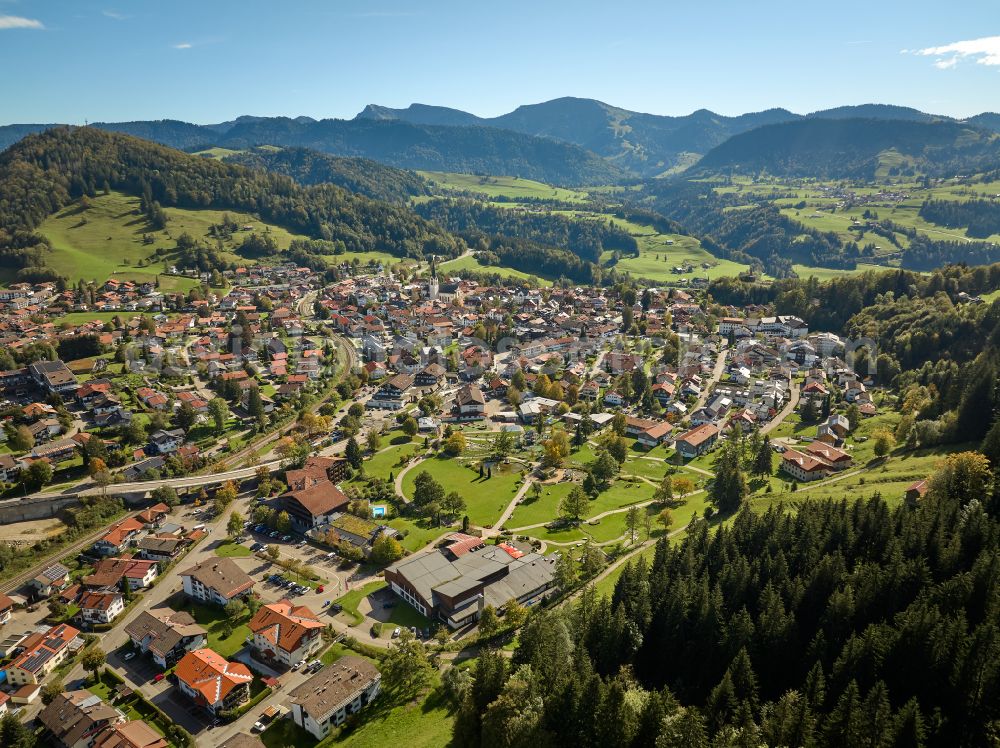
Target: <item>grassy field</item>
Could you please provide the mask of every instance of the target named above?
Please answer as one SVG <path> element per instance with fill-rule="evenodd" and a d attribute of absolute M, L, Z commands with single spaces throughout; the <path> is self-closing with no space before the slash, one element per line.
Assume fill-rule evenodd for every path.
<path fill-rule="evenodd" d="M 476 258 L 470 255 L 442 263 L 439 267 L 440 272 L 456 272 L 462 270 L 495 274 L 505 278 L 510 278 L 520 280 L 532 281 L 543 286 L 551 286 L 552 280 L 538 275 L 527 273 L 511 268 L 497 266 L 481 265 Z"/>
<path fill-rule="evenodd" d="M 407 472 L 403 480 L 403 491 L 407 498 L 412 498 L 416 476 L 422 471 L 428 472 L 449 492 L 455 489 L 467 503 L 467 513 L 472 523 L 481 526 L 490 526 L 499 517 L 522 483 L 521 475 L 511 466 L 501 469 L 494 468 L 492 478 L 480 478 L 478 472 L 459 460 L 439 457 L 427 460 Z"/>
<path fill-rule="evenodd" d="M 244 641 L 251 633 L 247 623 L 250 619 L 248 612 L 237 624 L 232 626 L 231 633 L 226 637 L 225 627 L 228 622 L 223 608 L 219 606 L 198 604 L 192 603 L 189 610 L 196 622 L 207 629 L 207 646 L 220 655 L 228 659 L 237 653 L 244 645 Z"/>
<path fill-rule="evenodd" d="M 589 198 L 586 192 L 557 187 L 533 180 L 514 177 L 492 176 L 481 176 L 457 173 L 437 172 L 418 172 L 443 192 L 470 192 L 493 197 L 501 197 L 515 199 L 527 198 L 568 202 L 584 202 Z"/>
<path fill-rule="evenodd" d="M 220 222 L 224 211 L 165 208 L 169 220 L 165 231 L 151 231 L 139 210 L 139 198 L 114 192 L 92 198 L 90 208 L 84 211 L 77 205 L 70 206 L 51 216 L 37 230 L 51 241 L 53 251 L 46 259 L 48 265 L 74 282 L 79 279 L 103 281 L 112 276 L 143 281 L 152 279 L 171 265 L 169 254 L 159 259 L 152 257 L 157 249 L 172 251 L 176 244 L 176 238 L 186 232 L 196 239 L 208 241 L 209 226 Z M 276 226 L 268 226 L 251 216 L 228 211 L 238 224 L 252 226 L 254 231 L 263 233 L 267 228 L 281 249 L 285 249 L 296 235 Z M 246 233 L 240 231 L 224 246 L 224 250 L 232 250 L 241 243 Z M 186 279 L 171 279 L 171 283 L 183 286 Z M 150 244 L 143 244 L 144 233 L 153 238 Z M 149 263 L 140 268 L 140 262 Z"/>
<path fill-rule="evenodd" d="M 215 548 L 215 555 L 222 557 L 247 557 L 252 554 L 249 548 L 241 544 L 228 541 L 224 541 Z"/>

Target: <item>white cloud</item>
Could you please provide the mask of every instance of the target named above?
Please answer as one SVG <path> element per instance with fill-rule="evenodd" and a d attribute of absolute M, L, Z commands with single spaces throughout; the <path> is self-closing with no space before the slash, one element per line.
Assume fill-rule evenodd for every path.
<path fill-rule="evenodd" d="M 959 61 L 967 58 L 973 59 L 979 64 L 989 66 L 1000 66 L 1000 36 L 994 36 L 962 41 L 944 45 L 917 50 L 913 53 L 922 56 L 929 56 L 937 58 L 934 62 L 935 67 L 942 69 L 949 69 L 955 67 Z"/>
<path fill-rule="evenodd" d="M 109 18 L 120 21 L 126 20 L 129 16 L 114 10 L 106 9 L 102 11 L 102 15 Z"/>
<path fill-rule="evenodd" d="M 44 29 L 44 25 L 38 20 L 16 16 L 4 15 L 0 15 L 0 29 Z"/>
<path fill-rule="evenodd" d="M 185 42 L 172 45 L 174 49 L 183 50 L 187 49 L 191 49 L 193 47 L 192 43 Z"/>

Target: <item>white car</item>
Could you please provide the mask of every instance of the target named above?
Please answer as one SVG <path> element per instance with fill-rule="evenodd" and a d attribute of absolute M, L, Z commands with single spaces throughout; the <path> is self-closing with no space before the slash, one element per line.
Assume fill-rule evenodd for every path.
<path fill-rule="evenodd" d="M 393 631 L 392 634 L 392 638 L 397 638 L 400 636 L 401 632 L 400 628 L 396 627 Z"/>
<path fill-rule="evenodd" d="M 129 661 L 134 658 L 137 654 L 133 651 L 131 651 L 126 653 L 123 657 L 123 661 Z"/>
<path fill-rule="evenodd" d="M 301 668 L 305 663 L 305 659 L 302 659 L 293 665 L 291 669 L 295 671 Z"/>

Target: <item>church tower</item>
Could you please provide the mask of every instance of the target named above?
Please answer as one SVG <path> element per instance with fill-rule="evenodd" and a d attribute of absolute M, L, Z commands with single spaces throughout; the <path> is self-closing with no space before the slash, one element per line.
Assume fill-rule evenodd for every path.
<path fill-rule="evenodd" d="M 436 271 L 435 259 L 432 255 L 430 262 L 430 279 L 428 285 L 428 298 L 432 300 L 437 299 L 439 292 L 439 283 Z"/>

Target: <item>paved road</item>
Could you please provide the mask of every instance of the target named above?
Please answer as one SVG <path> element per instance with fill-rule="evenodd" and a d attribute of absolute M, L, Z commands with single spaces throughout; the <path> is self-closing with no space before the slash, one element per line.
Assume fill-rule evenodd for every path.
<path fill-rule="evenodd" d="M 780 425 L 794 410 L 799 402 L 800 394 L 800 388 L 793 382 L 790 389 L 790 396 L 789 400 L 778 414 L 771 421 L 761 428 L 761 434 L 767 434 Z"/>
<path fill-rule="evenodd" d="M 692 413 L 702 407 L 703 407 L 711 391 L 713 384 L 719 382 L 724 371 L 729 351 L 728 349 L 723 349 L 718 355 L 710 377 L 705 383 L 700 396 L 692 407 L 689 412 Z"/>

